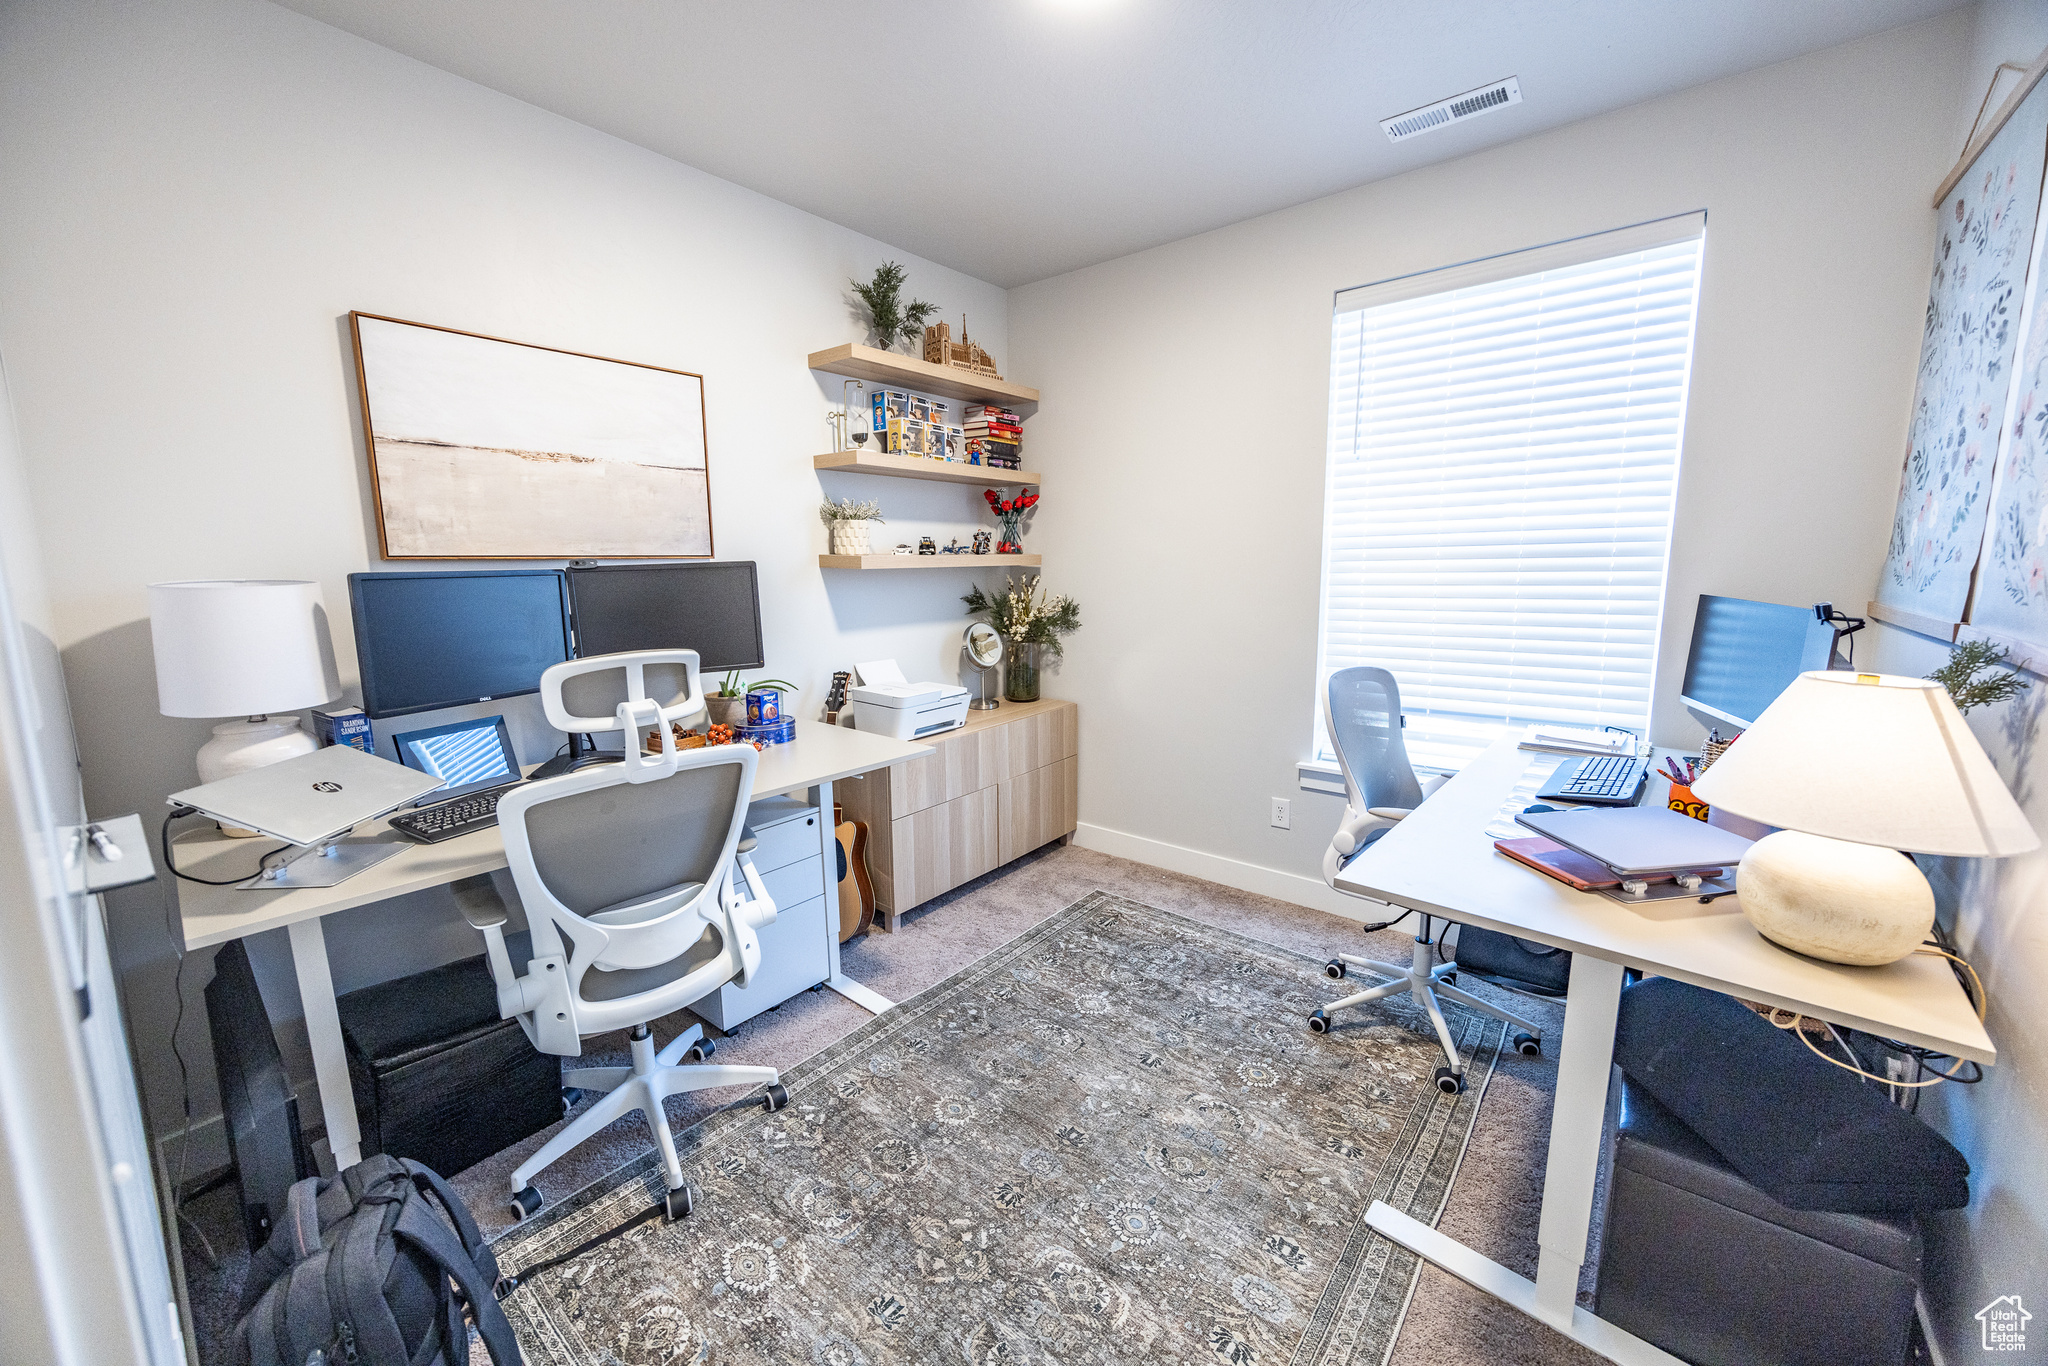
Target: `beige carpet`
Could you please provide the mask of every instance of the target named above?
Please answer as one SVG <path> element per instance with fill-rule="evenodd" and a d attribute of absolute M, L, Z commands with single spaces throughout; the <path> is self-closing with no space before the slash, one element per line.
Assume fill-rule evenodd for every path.
<path fill-rule="evenodd" d="M 1097 889 L 1321 958 L 1342 950 L 1390 961 L 1406 961 L 1409 925 L 1365 937 L 1354 924 L 1322 913 L 1074 847 L 1049 846 L 915 911 L 896 934 L 874 933 L 843 947 L 844 971 L 886 996 L 899 1000 L 931 986 Z M 1554 1056 L 1527 1060 L 1506 1052 L 1493 1075 L 1440 1228 L 1522 1274 L 1534 1274 L 1543 1157 L 1555 1071 Z M 1399 1366 L 1591 1366 L 1600 1358 L 1426 1264 L 1389 1363 Z M 844 1036 L 870 1016 L 831 991 L 807 993 L 749 1022 L 720 1043 L 719 1060 L 791 1066 Z M 542 1174 L 537 1183 L 550 1200 L 559 1199 L 636 1156 L 649 1145 L 642 1120 L 631 1115 Z M 488 1233 L 510 1222 L 504 1201 L 512 1168 L 547 1139 L 550 1129 L 460 1174 L 454 1182 Z M 195 1256 L 187 1239 L 188 1276 L 202 1344 L 211 1345 L 221 1303 L 231 1297 L 245 1259 L 228 1254 L 214 1272 Z M 1544 1023 L 1552 1054 L 1562 1008 L 1515 997 L 1515 1009 Z M 626 1060 L 623 1036 L 589 1041 L 586 1064 Z M 670 1101 L 671 1122 L 686 1125 L 710 1110 L 700 1095 Z M 655 1025 L 656 1040 L 666 1039 L 691 1020 L 681 1015 Z M 218 1243 L 220 1222 L 205 1220 Z"/>

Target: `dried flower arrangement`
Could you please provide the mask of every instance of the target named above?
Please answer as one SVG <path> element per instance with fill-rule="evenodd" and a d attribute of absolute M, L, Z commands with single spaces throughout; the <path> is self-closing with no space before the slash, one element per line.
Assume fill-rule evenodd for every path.
<path fill-rule="evenodd" d="M 1041 575 L 1020 579 L 1012 578 L 1004 592 L 991 596 L 977 586 L 962 598 L 969 615 L 987 614 L 990 624 L 1004 637 L 1014 641 L 1042 645 L 1054 656 L 1063 654 L 1062 637 L 1080 628 L 1079 605 L 1067 595 L 1046 595 L 1041 588 Z"/>

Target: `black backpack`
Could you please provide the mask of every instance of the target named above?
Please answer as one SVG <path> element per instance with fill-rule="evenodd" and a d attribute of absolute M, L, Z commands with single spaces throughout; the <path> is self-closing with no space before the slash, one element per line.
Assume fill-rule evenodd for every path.
<path fill-rule="evenodd" d="M 332 1178 L 308 1178 L 290 1186 L 284 1219 L 251 1262 L 229 1351 L 230 1366 L 466 1366 L 470 1354 L 465 1309 L 497 1366 L 518 1366 L 522 1359 L 509 1323 L 494 1297 L 497 1263 L 465 1206 L 441 1177 L 415 1161 L 373 1155 Z"/>

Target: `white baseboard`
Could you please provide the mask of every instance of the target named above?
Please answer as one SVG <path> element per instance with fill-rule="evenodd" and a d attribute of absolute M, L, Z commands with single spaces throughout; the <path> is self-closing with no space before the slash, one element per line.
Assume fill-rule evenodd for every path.
<path fill-rule="evenodd" d="M 1335 915 L 1362 924 L 1386 918 L 1384 904 L 1339 893 L 1318 879 L 1200 851 L 1082 821 L 1077 826 L 1073 840 L 1081 847 Z"/>

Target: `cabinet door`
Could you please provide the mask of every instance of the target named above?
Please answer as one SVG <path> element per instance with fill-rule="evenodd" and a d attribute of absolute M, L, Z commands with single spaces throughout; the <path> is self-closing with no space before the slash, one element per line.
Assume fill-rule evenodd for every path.
<path fill-rule="evenodd" d="M 1008 771 L 1003 777 L 1018 777 L 1075 756 L 1078 750 L 1078 709 L 1073 703 L 1061 703 L 1012 722 L 1006 726 Z"/>
<path fill-rule="evenodd" d="M 1072 832 L 1077 825 L 1078 793 L 1078 759 L 1069 757 L 1010 779 L 999 786 L 999 861 L 1005 863 Z"/>
<path fill-rule="evenodd" d="M 895 820 L 891 832 L 892 879 L 890 909 L 892 921 L 906 910 L 995 868 L 998 862 L 998 789 L 990 787 Z"/>
<path fill-rule="evenodd" d="M 898 818 L 973 794 L 1008 776 L 1008 751 L 1003 726 L 955 732 L 928 740 L 935 751 L 889 770 L 892 818 Z"/>

